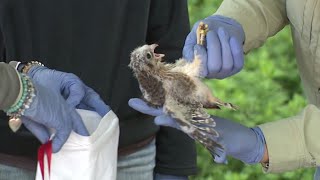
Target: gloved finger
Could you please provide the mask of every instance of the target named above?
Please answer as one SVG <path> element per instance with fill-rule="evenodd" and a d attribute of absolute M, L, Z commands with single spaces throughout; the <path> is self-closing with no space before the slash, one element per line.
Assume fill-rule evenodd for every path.
<path fill-rule="evenodd" d="M 100 114 L 97 112 L 97 110 L 91 107 L 86 105 L 87 104 L 81 103 L 76 108 L 78 109 L 84 109 L 84 110 L 94 111 L 94 112 L 97 112 L 102 117 L 105 116 L 105 114 L 107 114 L 109 111 L 108 109 L 106 113 L 104 113 L 105 112 L 105 109 L 103 113 Z M 107 104 L 108 108 L 110 107 Z M 111 110 L 111 107 L 110 110 Z M 103 114 L 104 113 L 104 115 Z"/>
<path fill-rule="evenodd" d="M 71 132 L 71 127 L 67 126 L 63 126 L 65 127 L 62 129 L 58 129 L 57 128 L 56 133 L 52 140 L 52 149 L 53 153 L 55 153 L 59 151 L 65 143 L 67 140 Z"/>
<path fill-rule="evenodd" d="M 78 109 L 82 109 L 92 111 L 96 111 L 91 107 L 90 107 L 85 104 L 81 102 L 80 103 L 80 104 L 75 107 Z"/>
<path fill-rule="evenodd" d="M 68 87 L 64 87 L 65 90 L 69 91 L 69 93 L 67 97 L 64 98 L 66 98 L 66 102 L 73 107 L 76 107 L 79 103 L 80 105 L 81 100 L 84 98 L 85 94 L 84 86 L 83 86 L 82 82 L 78 81 L 74 81 L 76 82 L 65 83 L 68 84 Z"/>
<path fill-rule="evenodd" d="M 81 103 L 84 103 L 86 106 L 95 111 L 102 117 L 106 115 L 111 109 L 109 106 L 104 103 L 104 102 L 96 92 L 92 89 L 86 86 L 85 88 L 86 92 L 85 97 Z"/>
<path fill-rule="evenodd" d="M 46 143 L 49 139 L 50 138 L 50 134 L 47 128 L 44 126 L 26 117 L 22 117 L 21 119 L 23 124 L 42 144 Z"/>
<path fill-rule="evenodd" d="M 218 36 L 220 40 L 221 49 L 222 61 L 222 67 L 220 71 L 217 74 L 216 78 L 218 79 L 222 79 L 228 76 L 232 70 L 233 68 L 233 58 L 230 47 L 229 43 L 229 39 L 230 39 L 229 35 L 223 28 L 219 28 L 218 31 Z"/>
<path fill-rule="evenodd" d="M 214 157 L 214 161 L 217 163 L 221 163 L 226 164 L 228 163 L 227 158 L 227 154 L 225 150 L 219 148 L 215 148 L 215 153 L 216 155 L 212 157 Z"/>
<path fill-rule="evenodd" d="M 88 131 L 83 122 L 82 119 L 79 114 L 75 111 L 71 114 L 72 122 L 72 127 L 73 131 L 80 135 L 84 136 L 88 136 L 89 135 Z"/>
<path fill-rule="evenodd" d="M 194 47 L 197 43 L 196 31 L 194 30 L 192 30 L 188 35 L 186 38 L 185 43 L 183 49 L 183 58 L 190 61 L 194 59 Z M 197 24 L 196 23 L 194 27 L 197 26 L 198 22 Z"/>
<path fill-rule="evenodd" d="M 144 101 L 138 98 L 133 98 L 129 100 L 128 105 L 134 109 L 142 113 L 147 114 L 153 116 L 158 116 L 163 114 L 163 109 L 161 108 L 156 109 L 156 108 L 151 107 Z"/>
<path fill-rule="evenodd" d="M 243 68 L 244 64 L 244 58 L 243 47 L 242 43 L 239 42 L 236 38 L 232 37 L 230 39 L 230 46 L 233 58 L 234 63 L 233 61 L 234 66 L 233 69 L 229 75 L 230 76 L 239 72 Z"/>
<path fill-rule="evenodd" d="M 163 126 L 174 127 L 172 128 L 180 129 L 178 124 L 174 119 L 167 115 L 160 115 L 162 116 L 157 116 L 154 121 L 156 125 Z"/>
<path fill-rule="evenodd" d="M 103 117 L 111 110 L 110 106 L 106 105 L 100 98 L 96 98 L 95 101 L 93 97 L 92 101 L 95 102 L 91 105 L 92 104 L 88 104 L 102 117 Z"/>
<path fill-rule="evenodd" d="M 217 34 L 213 31 L 209 31 L 207 34 L 206 39 L 207 43 L 207 47 L 208 61 L 207 59 L 208 77 L 210 78 L 214 78 L 221 69 L 222 67 L 221 48 L 220 41 Z"/>
<path fill-rule="evenodd" d="M 194 52 L 195 56 L 196 56 L 201 59 L 202 64 L 202 68 L 200 72 L 200 76 L 202 77 L 206 77 L 208 75 L 207 62 L 207 54 L 206 50 L 203 46 L 199 45 L 195 45 L 194 48 Z"/>

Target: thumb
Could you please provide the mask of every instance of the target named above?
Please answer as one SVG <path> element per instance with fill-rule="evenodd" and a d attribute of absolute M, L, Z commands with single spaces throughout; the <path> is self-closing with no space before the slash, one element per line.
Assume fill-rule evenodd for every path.
<path fill-rule="evenodd" d="M 64 128 L 58 129 L 57 128 L 56 133 L 52 140 L 52 149 L 53 153 L 55 153 L 59 151 L 67 140 L 71 132 L 71 128 L 70 127 L 66 127 Z"/>
<path fill-rule="evenodd" d="M 137 98 L 133 98 L 129 100 L 128 105 L 132 108 L 142 113 L 147 114 L 153 116 L 158 116 L 163 114 L 163 109 L 161 108 L 157 108 L 159 109 L 151 107 L 146 103 L 146 102 L 141 99 Z"/>
<path fill-rule="evenodd" d="M 192 31 L 188 34 L 188 35 L 185 41 L 185 43 L 183 49 L 183 58 L 189 61 L 193 60 L 194 58 L 194 47 L 196 44 L 196 33 Z"/>
<path fill-rule="evenodd" d="M 163 126 L 173 127 L 174 128 L 179 129 L 179 127 L 176 121 L 167 115 L 160 115 L 162 116 L 157 116 L 154 121 L 156 125 Z"/>

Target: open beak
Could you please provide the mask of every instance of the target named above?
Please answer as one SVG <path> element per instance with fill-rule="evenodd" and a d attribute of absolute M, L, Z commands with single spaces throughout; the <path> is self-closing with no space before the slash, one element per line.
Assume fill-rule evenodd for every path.
<path fill-rule="evenodd" d="M 155 48 L 158 47 L 158 44 L 151 44 L 150 46 L 153 51 L 154 56 L 155 60 L 162 61 L 162 58 L 166 55 L 162 54 L 159 54 L 154 52 Z"/>

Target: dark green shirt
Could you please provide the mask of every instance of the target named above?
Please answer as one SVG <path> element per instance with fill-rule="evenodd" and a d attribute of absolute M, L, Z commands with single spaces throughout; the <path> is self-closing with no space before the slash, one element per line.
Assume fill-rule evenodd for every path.
<path fill-rule="evenodd" d="M 0 5 L 0 24 L 4 45 L 4 55 L 6 61 L 15 60 L 26 61 L 35 59 L 44 63 L 47 67 L 76 74 L 89 86 L 96 90 L 106 102 L 113 109 L 120 119 L 120 147 L 124 147 L 142 140 L 157 132 L 157 163 L 156 170 L 161 173 L 183 175 L 194 174 L 196 167 L 196 154 L 194 142 L 187 136 L 176 130 L 169 128 L 160 128 L 154 125 L 152 118 L 141 114 L 130 108 L 127 103 L 130 98 L 141 96 L 137 83 L 128 67 L 130 52 L 139 45 L 156 43 L 160 45 L 157 50 L 165 54 L 168 61 L 180 58 L 184 40 L 189 30 L 187 0 L 73 0 L 1 0 Z M 30 156 L 36 155 L 37 142 L 29 132 L 23 130 L 16 134 L 12 134 L 8 129 L 6 121 L 1 121 L 0 128 L 0 141 L 5 142 L 5 146 L 1 145 L 0 152 L 14 154 Z"/>

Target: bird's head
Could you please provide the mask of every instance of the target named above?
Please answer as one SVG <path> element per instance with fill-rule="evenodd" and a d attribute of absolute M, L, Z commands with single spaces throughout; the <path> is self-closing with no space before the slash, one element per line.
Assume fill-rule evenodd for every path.
<path fill-rule="evenodd" d="M 147 70 L 154 67 L 157 63 L 161 62 L 161 61 L 164 56 L 164 54 L 158 54 L 154 52 L 155 48 L 159 45 L 155 44 L 150 44 L 152 45 L 144 45 L 135 49 L 131 54 L 130 60 L 129 67 L 134 70 Z"/>

